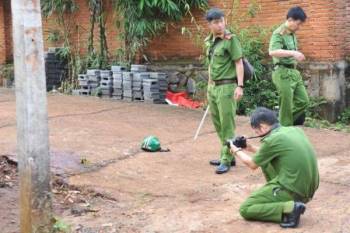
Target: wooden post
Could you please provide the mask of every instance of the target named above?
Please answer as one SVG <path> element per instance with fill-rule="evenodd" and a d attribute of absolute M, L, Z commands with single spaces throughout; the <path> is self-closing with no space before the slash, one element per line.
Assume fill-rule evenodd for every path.
<path fill-rule="evenodd" d="M 44 58 L 44 54 L 40 0 L 12 0 L 13 33 L 16 95 L 17 129 L 17 146 L 19 165 L 20 187 L 20 223 L 21 233 L 47 233 L 52 231 L 52 210 L 50 180 L 50 160 L 49 151 L 48 128 L 47 101 Z"/>

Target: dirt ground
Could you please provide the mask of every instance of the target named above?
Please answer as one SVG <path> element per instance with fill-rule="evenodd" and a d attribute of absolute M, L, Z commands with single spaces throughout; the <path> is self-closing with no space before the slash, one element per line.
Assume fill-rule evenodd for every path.
<path fill-rule="evenodd" d="M 240 205 L 249 194 L 263 184 L 264 180 L 260 171 L 252 172 L 240 162 L 228 174 L 220 175 L 214 174 L 214 167 L 209 166 L 208 161 L 218 157 L 219 142 L 208 118 L 199 138 L 195 143 L 192 138 L 202 116 L 203 112 L 161 105 L 152 105 L 141 103 L 131 103 L 97 99 L 92 97 L 78 97 L 58 95 L 49 95 L 49 118 L 52 161 L 52 172 L 59 175 L 70 186 L 63 191 L 55 183 L 54 188 L 54 212 L 65 222 L 70 224 L 73 232 L 95 233 L 126 232 L 190 232 L 194 233 L 205 232 L 267 232 L 272 233 L 284 231 L 277 224 L 248 222 L 241 218 L 238 211 Z M 350 233 L 350 134 L 306 128 L 305 131 L 310 138 L 317 152 L 321 179 L 320 187 L 313 200 L 307 205 L 307 209 L 301 220 L 301 227 L 286 232 L 319 232 Z M 15 98 L 12 91 L 0 89 L 0 155 L 16 155 Z M 0 228 L 2 233 L 18 232 L 18 180 L 0 188 Z M 171 149 L 171 153 L 146 153 L 139 150 L 140 143 L 146 135 L 155 135 L 160 138 L 163 146 Z M 237 117 L 238 134 L 251 135 L 247 117 Z"/>

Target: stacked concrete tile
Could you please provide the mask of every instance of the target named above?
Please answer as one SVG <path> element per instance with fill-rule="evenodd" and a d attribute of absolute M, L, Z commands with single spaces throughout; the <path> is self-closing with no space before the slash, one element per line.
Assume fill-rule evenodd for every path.
<path fill-rule="evenodd" d="M 147 67 L 143 65 L 131 65 L 131 72 L 125 72 L 126 68 L 122 66 L 112 66 L 111 70 L 88 70 L 86 75 L 79 75 L 79 86 L 80 84 L 79 94 L 84 95 L 88 95 L 92 94 L 92 90 L 98 88 L 102 93 L 102 97 L 112 97 L 119 100 L 123 99 L 129 101 L 143 101 L 151 103 L 165 103 L 166 94 L 168 87 L 167 75 L 165 73 L 151 72 L 146 72 Z"/>
<path fill-rule="evenodd" d="M 145 65 L 138 65 L 135 64 L 131 65 L 131 72 L 146 72 L 147 70 L 147 66 Z"/>
<path fill-rule="evenodd" d="M 128 69 L 124 66 L 111 66 L 111 69 L 112 73 L 117 72 L 122 72 L 127 70 Z"/>
<path fill-rule="evenodd" d="M 133 93 L 132 89 L 133 79 L 133 73 L 131 72 L 124 72 L 122 73 L 123 83 L 123 99 L 128 101 L 132 101 L 133 99 Z"/>
<path fill-rule="evenodd" d="M 101 71 L 93 69 L 95 70 L 88 70 L 86 74 L 80 74 L 78 75 L 79 89 L 77 90 L 80 96 L 81 95 L 91 95 L 92 93 L 92 92 L 96 91 L 99 86 L 100 80 L 100 72 Z"/>
<path fill-rule="evenodd" d="M 150 78 L 149 73 L 145 72 L 147 71 L 147 66 L 143 65 L 140 65 L 135 64 L 131 65 L 131 71 L 133 74 L 133 96 L 133 100 L 137 100 L 141 101 L 144 100 L 143 85 L 143 81 L 144 79 L 148 79 Z"/>
<path fill-rule="evenodd" d="M 111 68 L 113 79 L 113 88 L 112 97 L 115 99 L 119 100 L 123 99 L 123 71 L 126 71 L 126 67 L 122 66 L 112 66 Z"/>
<path fill-rule="evenodd" d="M 88 85 L 90 92 L 90 94 L 95 94 L 97 92 L 100 85 L 101 76 L 100 75 L 100 70 L 96 69 L 89 69 L 86 74 L 87 76 L 88 81 Z"/>
<path fill-rule="evenodd" d="M 78 75 L 79 89 L 79 95 L 89 95 L 91 94 L 91 90 L 89 86 L 89 82 L 88 77 L 86 74 L 80 74 Z"/>
<path fill-rule="evenodd" d="M 112 72 L 109 70 L 101 70 L 100 73 L 101 78 L 100 82 L 100 86 L 102 97 L 106 97 L 108 98 L 112 96 L 113 88 L 113 79 Z"/>
<path fill-rule="evenodd" d="M 167 75 L 165 73 L 161 73 L 153 72 L 151 73 L 150 74 L 150 78 L 158 80 L 159 88 L 159 96 L 160 96 L 159 100 L 161 103 L 165 103 L 166 95 L 167 89 L 168 91 L 168 86 Z"/>
<path fill-rule="evenodd" d="M 119 100 L 123 99 L 123 73 L 121 72 L 113 72 L 112 77 L 113 75 L 113 88 L 112 97 Z"/>
<path fill-rule="evenodd" d="M 157 79 L 153 79 L 149 78 L 150 79 L 145 79 L 144 78 L 143 83 L 144 101 L 150 103 L 161 103 L 160 98 L 159 86 L 159 82 Z"/>
<path fill-rule="evenodd" d="M 142 72 L 136 73 L 137 72 L 133 73 L 133 100 L 137 100 L 141 101 L 144 100 L 143 82 L 143 80 L 148 79 L 150 79 L 150 74 L 146 72 Z"/>

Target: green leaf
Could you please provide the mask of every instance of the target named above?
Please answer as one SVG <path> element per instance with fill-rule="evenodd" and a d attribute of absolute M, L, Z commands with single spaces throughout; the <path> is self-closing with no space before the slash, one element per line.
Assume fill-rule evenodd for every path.
<path fill-rule="evenodd" d="M 140 10 L 143 10 L 145 2 L 145 0 L 140 0 L 139 7 Z"/>

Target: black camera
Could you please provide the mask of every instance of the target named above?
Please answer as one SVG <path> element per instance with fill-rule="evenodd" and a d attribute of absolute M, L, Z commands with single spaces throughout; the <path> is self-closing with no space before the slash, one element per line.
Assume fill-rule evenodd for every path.
<path fill-rule="evenodd" d="M 229 147 L 227 148 L 231 148 L 231 143 L 237 147 L 242 148 L 246 148 L 247 146 L 247 139 L 243 136 L 238 136 L 238 137 L 226 141 L 225 145 Z"/>

